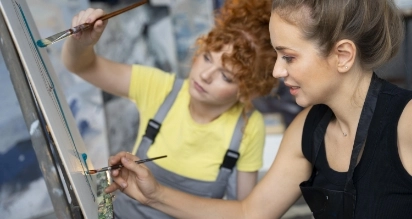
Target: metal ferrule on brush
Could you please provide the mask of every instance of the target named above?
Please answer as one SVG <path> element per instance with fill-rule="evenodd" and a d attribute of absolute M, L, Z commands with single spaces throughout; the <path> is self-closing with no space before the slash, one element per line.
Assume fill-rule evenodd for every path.
<path fill-rule="evenodd" d="M 37 43 L 40 47 L 44 47 L 46 46 L 57 42 L 76 33 L 80 32 L 89 28 L 93 26 L 91 25 L 93 24 L 85 23 L 69 29 L 65 31 L 63 31 L 47 38 L 42 40 Z"/>

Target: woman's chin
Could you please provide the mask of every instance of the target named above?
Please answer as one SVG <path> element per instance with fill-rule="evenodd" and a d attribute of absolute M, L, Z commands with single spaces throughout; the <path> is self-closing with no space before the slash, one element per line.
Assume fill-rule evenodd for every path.
<path fill-rule="evenodd" d="M 298 105 L 304 108 L 305 108 L 312 105 L 310 102 L 305 99 L 297 98 L 295 98 L 295 100 L 297 104 Z"/>

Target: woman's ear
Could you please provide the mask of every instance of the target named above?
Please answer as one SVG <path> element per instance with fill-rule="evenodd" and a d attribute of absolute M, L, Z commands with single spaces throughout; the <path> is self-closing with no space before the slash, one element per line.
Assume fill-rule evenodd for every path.
<path fill-rule="evenodd" d="M 254 93 L 252 94 L 247 98 L 243 96 L 241 97 L 238 93 L 238 101 L 241 103 L 246 104 L 259 97 L 259 94 L 258 93 Z"/>
<path fill-rule="evenodd" d="M 246 97 L 245 96 L 241 96 L 239 89 L 237 93 L 237 98 L 239 102 L 244 104 L 248 101 Z"/>
<path fill-rule="evenodd" d="M 242 96 L 241 97 L 239 92 L 238 91 L 237 97 L 239 102 L 244 104 L 246 102 L 246 98 Z"/>
<path fill-rule="evenodd" d="M 356 45 L 350 40 L 345 39 L 338 41 L 335 45 L 335 52 L 338 58 L 338 62 L 337 67 L 338 72 L 343 73 L 347 72 L 354 66 L 356 58 L 356 54 L 357 50 Z"/>

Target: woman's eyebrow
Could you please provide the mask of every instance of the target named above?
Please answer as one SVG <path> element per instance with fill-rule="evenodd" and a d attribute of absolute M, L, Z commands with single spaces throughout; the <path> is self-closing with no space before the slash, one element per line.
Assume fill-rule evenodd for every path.
<path fill-rule="evenodd" d="M 289 48 L 282 46 L 279 46 L 275 47 L 276 52 L 277 51 L 281 51 L 286 49 L 290 49 Z"/>
<path fill-rule="evenodd" d="M 219 68 L 220 70 L 225 72 L 228 73 L 232 74 L 233 76 L 233 72 L 229 70 L 222 66 L 222 67 Z M 214 61 L 213 57 L 210 52 L 204 52 L 206 53 L 208 57 L 210 57 L 212 63 L 214 63 Z"/>

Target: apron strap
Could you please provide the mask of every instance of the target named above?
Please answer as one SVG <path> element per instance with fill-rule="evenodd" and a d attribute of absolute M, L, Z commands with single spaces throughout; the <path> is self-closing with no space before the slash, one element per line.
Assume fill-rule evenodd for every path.
<path fill-rule="evenodd" d="M 356 190 L 353 181 L 353 176 L 356 165 L 361 151 L 365 144 L 370 124 L 375 110 L 376 104 L 378 98 L 379 92 L 382 86 L 382 80 L 377 77 L 375 73 L 373 73 L 369 89 L 368 90 L 364 105 L 362 109 L 357 129 L 355 138 L 348 172 L 344 191 L 348 192 L 356 196 Z"/>
<path fill-rule="evenodd" d="M 364 145 L 368 133 L 369 127 L 375 108 L 379 92 L 382 86 L 382 80 L 377 77 L 375 73 L 373 73 L 370 86 L 368 90 L 364 105 L 361 114 L 354 142 L 354 146 L 352 151 L 351 158 L 346 180 L 345 185 L 344 191 L 349 192 L 354 195 L 356 195 L 356 190 L 353 181 L 353 175 L 355 167 L 356 167 L 360 152 Z M 317 126 L 314 132 L 314 142 L 312 154 L 312 173 L 310 178 L 308 181 L 312 182 L 316 174 L 316 170 L 315 165 L 319 150 L 323 142 L 327 127 L 333 114 L 332 109 L 328 109 Z"/>
<path fill-rule="evenodd" d="M 312 172 L 311 176 L 308 181 L 309 182 L 313 182 L 315 176 L 317 171 L 315 165 L 319 151 L 323 141 L 324 141 L 324 137 L 326 132 L 326 129 L 333 115 L 333 113 L 329 107 L 327 110 L 320 121 L 316 127 L 314 133 L 313 144 L 312 157 L 311 155 Z"/>

